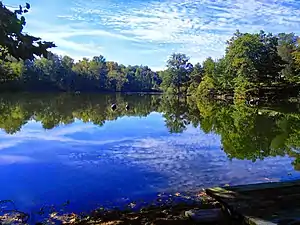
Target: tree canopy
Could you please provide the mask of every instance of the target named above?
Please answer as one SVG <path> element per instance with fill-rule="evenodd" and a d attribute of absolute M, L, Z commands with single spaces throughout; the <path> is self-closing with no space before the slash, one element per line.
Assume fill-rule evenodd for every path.
<path fill-rule="evenodd" d="M 27 13 L 31 6 L 27 2 L 24 7 L 20 6 L 18 9 L 13 12 L 11 11 L 0 1 L 0 59 L 7 61 L 12 57 L 18 60 L 20 59 L 24 60 L 28 59 L 33 60 L 35 55 L 38 56 L 42 56 L 46 57 L 48 53 L 49 48 L 55 47 L 54 43 L 50 42 L 42 41 L 40 38 L 32 36 L 23 32 L 23 29 L 26 24 L 25 18 L 23 14 Z"/>
<path fill-rule="evenodd" d="M 182 88 L 186 88 L 187 84 L 190 79 L 190 75 L 193 70 L 193 66 L 189 61 L 189 57 L 188 57 L 184 54 L 179 53 L 177 54 L 173 53 L 170 57 L 167 62 L 167 70 L 162 73 L 163 78 L 162 87 L 165 91 L 169 90 L 170 92 L 174 92 L 178 94 L 180 94 Z"/>

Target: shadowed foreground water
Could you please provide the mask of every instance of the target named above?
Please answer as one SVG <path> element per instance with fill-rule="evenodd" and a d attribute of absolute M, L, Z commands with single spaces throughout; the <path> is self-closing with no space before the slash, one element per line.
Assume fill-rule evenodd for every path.
<path fill-rule="evenodd" d="M 300 178 L 300 174 L 297 170 L 299 158 L 297 150 L 300 144 L 300 116 L 297 112 L 282 112 L 277 109 L 260 109 L 241 106 L 226 106 L 215 103 L 205 103 L 168 98 L 161 96 L 135 96 L 94 95 L 86 96 L 58 95 L 43 95 L 38 97 L 31 95 L 16 95 L 9 98 L 5 96 L 0 97 L 0 128 L 0 174 L 1 180 L 0 199 L 12 199 L 20 210 L 35 212 L 43 205 L 60 205 L 69 200 L 68 210 L 87 211 L 104 204 L 122 205 L 131 200 L 152 200 L 158 192 L 176 192 L 197 191 L 204 187 L 287 180 Z M 116 102 L 118 106 L 116 111 L 110 110 L 110 105 Z M 126 102 L 130 104 L 130 110 L 125 109 Z"/>

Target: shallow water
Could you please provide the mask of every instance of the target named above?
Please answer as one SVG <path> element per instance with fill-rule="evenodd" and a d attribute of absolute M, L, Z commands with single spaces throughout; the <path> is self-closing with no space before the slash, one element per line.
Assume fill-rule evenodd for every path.
<path fill-rule="evenodd" d="M 0 175 L 1 179 L 0 198 L 13 200 L 19 209 L 29 212 L 36 212 L 41 206 L 52 205 L 61 206 L 65 201 L 70 200 L 69 211 L 87 211 L 104 204 L 121 205 L 132 200 L 152 200 L 158 192 L 176 192 L 197 191 L 204 187 L 287 180 L 300 178 L 300 174 L 297 170 L 299 154 L 298 149 L 300 142 L 300 113 L 274 109 L 257 109 L 241 106 L 228 106 L 204 103 L 168 98 L 161 96 L 83 95 L 79 96 L 65 95 L 37 95 L 0 96 L 0 128 Z M 117 103 L 117 110 L 113 112 L 109 106 L 113 103 Z M 125 103 L 129 103 L 130 109 L 125 111 Z"/>

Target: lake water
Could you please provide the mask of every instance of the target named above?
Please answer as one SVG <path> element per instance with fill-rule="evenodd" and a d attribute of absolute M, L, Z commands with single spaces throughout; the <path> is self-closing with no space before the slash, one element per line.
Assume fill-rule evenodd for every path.
<path fill-rule="evenodd" d="M 0 95 L 0 175 L 1 179 L 0 198 L 13 200 L 19 209 L 29 212 L 33 212 L 46 205 L 61 205 L 68 200 L 70 204 L 68 210 L 79 211 L 88 211 L 104 204 L 122 205 L 131 200 L 151 200 L 160 192 L 177 192 L 198 191 L 204 187 L 288 180 L 300 178 L 300 150 L 300 115 L 299 108 L 296 104 L 253 108 L 242 105 L 226 105 L 222 103 L 196 102 L 190 99 L 169 98 L 158 95 L 77 95 L 19 94 L 19 95 Z M 110 106 L 117 103 L 117 108 L 114 112 Z M 130 109 L 124 109 L 128 102 Z"/>

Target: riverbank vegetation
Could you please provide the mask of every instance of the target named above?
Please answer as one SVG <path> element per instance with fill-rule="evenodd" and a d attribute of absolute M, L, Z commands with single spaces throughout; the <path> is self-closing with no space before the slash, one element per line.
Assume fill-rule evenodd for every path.
<path fill-rule="evenodd" d="M 230 95 L 239 98 L 246 98 L 250 96 L 264 97 L 268 100 L 274 98 L 280 98 L 299 95 L 300 55 L 299 37 L 293 33 L 281 33 L 276 35 L 262 31 L 252 34 L 237 31 L 227 43 L 224 56 L 218 59 L 209 58 L 193 65 L 187 55 L 180 53 L 173 53 L 167 62 L 165 71 L 153 71 L 147 66 L 140 65 L 128 66 L 115 62 L 106 60 L 101 54 L 90 59 L 84 58 L 76 62 L 70 56 L 59 56 L 48 51 L 56 45 L 51 42 L 43 42 L 38 38 L 23 33 L 23 28 L 26 23 L 23 15 L 30 9 L 29 3 L 14 12 L 8 10 L 1 2 L 0 9 L 0 16 L 4 22 L 0 27 L 1 32 L 0 43 L 1 47 L 0 76 L 0 91 L 41 91 L 90 92 L 126 92 L 130 91 L 137 92 L 161 91 L 172 94 L 196 94 L 200 97 L 215 95 Z M 37 58 L 34 56 L 42 56 Z"/>
<path fill-rule="evenodd" d="M 267 97 L 266 94 L 270 93 L 272 97 L 283 97 L 279 94 L 298 94 L 299 88 L 299 80 L 300 70 L 299 58 L 300 54 L 299 41 L 299 37 L 292 33 L 288 34 L 282 33 L 277 35 L 267 34 L 262 31 L 256 34 L 240 33 L 238 30 L 231 39 L 227 42 L 227 46 L 224 57 L 215 61 L 208 59 L 204 62 L 204 71 L 203 82 L 200 83 L 198 90 L 202 95 L 204 93 L 209 94 L 208 90 L 219 94 L 228 93 L 236 94 L 236 97 L 245 97 L 249 94 L 250 95 L 262 96 Z"/>

